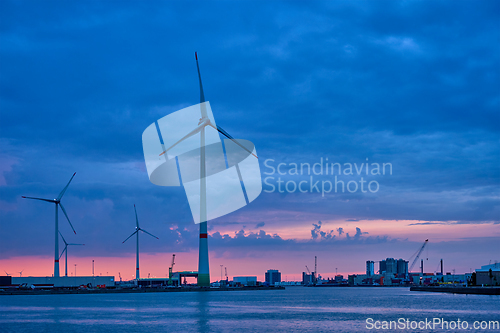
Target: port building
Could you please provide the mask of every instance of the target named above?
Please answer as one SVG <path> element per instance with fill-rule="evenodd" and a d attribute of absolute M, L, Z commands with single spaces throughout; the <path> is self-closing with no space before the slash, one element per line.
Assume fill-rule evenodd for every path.
<path fill-rule="evenodd" d="M 281 281 L 281 273 L 277 270 L 268 270 L 265 274 L 265 282 L 271 286 L 275 285 L 276 283 L 280 283 Z"/>
<path fill-rule="evenodd" d="M 99 286 L 104 287 L 115 287 L 115 281 L 114 276 L 63 276 L 59 277 L 12 277 L 12 285 L 21 285 L 25 284 L 28 288 L 41 286 L 54 287 L 61 287 L 72 288 L 82 286 L 90 286 L 95 287 Z"/>
<path fill-rule="evenodd" d="M 483 285 L 496 286 L 500 285 L 500 263 L 495 263 L 493 264 L 485 265 L 475 271 L 476 281 L 475 280 L 476 285 Z"/>
<path fill-rule="evenodd" d="M 405 259 L 400 259 L 396 260 L 393 258 L 387 258 L 384 260 L 380 261 L 379 266 L 379 273 L 383 275 L 388 274 L 395 274 L 402 277 L 406 276 L 408 272 L 408 261 L 403 260 Z"/>
<path fill-rule="evenodd" d="M 233 277 L 233 284 L 238 284 L 242 286 L 256 286 L 257 284 L 257 277 L 255 276 L 235 276 L 237 277 Z"/>
<path fill-rule="evenodd" d="M 371 276 L 374 275 L 374 261 L 366 261 L 366 274 L 367 276 Z"/>
<path fill-rule="evenodd" d="M 315 284 L 316 279 L 315 278 L 315 273 L 313 272 L 309 274 L 305 273 L 307 272 L 302 272 L 302 284 L 305 285 L 311 285 Z"/>

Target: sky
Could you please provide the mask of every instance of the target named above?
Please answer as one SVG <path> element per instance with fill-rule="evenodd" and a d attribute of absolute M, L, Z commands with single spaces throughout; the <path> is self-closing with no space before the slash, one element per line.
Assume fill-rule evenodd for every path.
<path fill-rule="evenodd" d="M 199 226 L 194 223 L 183 187 L 158 187 L 149 181 L 142 148 L 142 133 L 150 124 L 172 112 L 199 103 L 199 90 L 194 51 L 198 52 L 206 99 L 210 102 L 217 123 L 234 137 L 253 141 L 259 158 L 263 191 L 257 199 L 240 210 L 208 222 L 211 280 L 219 280 L 222 264 L 231 276 L 255 275 L 262 279 L 267 269 L 280 269 L 283 279 L 298 280 L 306 265 L 312 270 L 317 255 L 320 275 L 364 273 L 366 260 L 380 261 L 388 257 L 408 259 L 429 239 L 422 256 L 426 272 L 435 272 L 442 258 L 446 271 L 467 272 L 500 259 L 500 42 L 500 4 L 496 1 L 198 1 L 86 1 L 0 1 L 0 272 L 16 276 L 42 276 L 53 274 L 54 238 L 54 207 L 45 202 L 21 199 L 25 196 L 55 198 L 77 171 L 62 201 L 77 234 L 73 234 L 62 213 L 58 214 L 60 230 L 68 242 L 86 245 L 69 247 L 68 264 L 70 274 L 90 275 L 92 259 L 96 264 L 96 274 L 110 274 L 132 280 L 135 269 L 135 245 L 133 240 L 122 243 L 135 229 L 134 203 L 142 227 L 160 239 L 141 234 L 141 276 L 166 276 L 173 252 L 177 254 L 175 270 L 197 270 Z"/>

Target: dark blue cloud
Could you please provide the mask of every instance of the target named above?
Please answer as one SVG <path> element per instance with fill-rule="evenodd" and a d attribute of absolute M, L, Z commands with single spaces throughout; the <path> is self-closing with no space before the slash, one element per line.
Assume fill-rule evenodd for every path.
<path fill-rule="evenodd" d="M 260 222 L 256 224 L 255 229 L 257 229 L 265 226 L 265 222 Z"/>

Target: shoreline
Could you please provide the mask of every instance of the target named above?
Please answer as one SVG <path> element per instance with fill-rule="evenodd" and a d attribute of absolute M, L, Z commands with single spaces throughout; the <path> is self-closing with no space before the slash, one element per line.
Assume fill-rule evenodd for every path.
<path fill-rule="evenodd" d="M 251 291 L 260 290 L 284 290 L 284 287 L 279 286 L 277 287 L 248 287 L 226 288 L 193 287 L 169 288 L 113 288 L 91 289 L 69 289 L 29 290 L 8 290 L 0 291 L 0 296 L 5 295 L 50 295 L 73 294 L 108 294 L 131 293 L 148 293 L 171 292 L 201 292 L 224 291 L 244 291 L 253 290 Z"/>
<path fill-rule="evenodd" d="M 415 286 L 410 288 L 410 291 L 431 292 L 437 292 L 457 294 L 470 294 L 491 295 L 500 295 L 500 287 L 482 287 L 478 286 L 460 287 L 454 287 L 432 286 Z"/>
<path fill-rule="evenodd" d="M 123 294 L 146 293 L 181 292 L 192 292 L 197 291 L 201 292 L 218 291 L 262 290 L 284 290 L 285 287 L 278 286 L 280 287 L 249 287 L 227 288 L 188 287 L 176 288 L 115 288 L 89 289 L 50 289 L 20 290 L 8 290 L 0 291 L 0 296 L 13 295 L 53 295 L 76 294 L 90 295 L 93 294 Z"/>

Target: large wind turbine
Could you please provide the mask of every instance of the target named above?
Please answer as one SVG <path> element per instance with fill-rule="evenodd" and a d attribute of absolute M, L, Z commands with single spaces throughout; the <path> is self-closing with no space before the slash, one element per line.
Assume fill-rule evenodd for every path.
<path fill-rule="evenodd" d="M 64 188 L 60 193 L 56 199 L 49 199 L 30 197 L 22 196 L 22 198 L 32 199 L 44 201 L 52 203 L 55 203 L 55 246 L 54 273 L 54 277 L 59 277 L 59 254 L 58 239 L 59 241 L 58 232 L 59 232 L 58 225 L 58 206 L 60 206 L 70 225 L 76 235 L 76 232 L 72 225 L 66 212 L 61 202 L 60 202 L 68 187 L 72 180 L 76 174 L 75 172 L 67 184 Z"/>
<path fill-rule="evenodd" d="M 67 259 L 68 253 L 67 249 L 69 245 L 84 245 L 86 244 L 82 244 L 68 243 L 66 242 L 61 232 L 59 230 L 59 233 L 62 238 L 65 245 L 64 249 L 61 253 L 60 257 L 59 258 L 65 253 L 65 274 L 66 278 L 68 276 L 68 272 L 67 270 L 68 266 Z"/>
<path fill-rule="evenodd" d="M 145 230 L 140 228 L 139 225 L 137 213 L 135 203 L 134 205 L 135 214 L 136 220 L 136 230 L 126 239 L 121 243 L 124 243 L 129 239 L 135 234 L 136 234 L 136 279 L 139 280 L 139 231 L 141 231 L 149 235 L 158 239 L 160 239 Z"/>
<path fill-rule="evenodd" d="M 209 258 L 208 255 L 207 230 L 207 199 L 206 176 L 205 134 L 205 129 L 208 125 L 213 128 L 242 148 L 257 158 L 255 154 L 242 145 L 224 130 L 220 126 L 212 124 L 207 114 L 205 99 L 197 54 L 195 51 L 195 56 L 198 74 L 200 90 L 200 101 L 201 117 L 199 121 L 198 126 L 178 141 L 162 152 L 160 156 L 166 153 L 171 149 L 183 141 L 200 132 L 200 223 L 199 254 L 198 277 L 198 286 L 210 286 Z"/>

